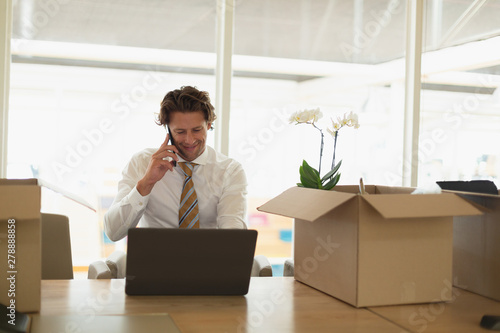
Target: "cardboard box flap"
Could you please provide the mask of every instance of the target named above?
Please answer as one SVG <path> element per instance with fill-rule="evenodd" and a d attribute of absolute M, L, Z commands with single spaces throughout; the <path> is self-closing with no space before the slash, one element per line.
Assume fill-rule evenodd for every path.
<path fill-rule="evenodd" d="M 53 191 L 62 195 L 67 198 L 76 202 L 90 209 L 95 212 L 96 212 L 96 208 L 89 203 L 84 199 L 57 186 L 40 179 L 37 179 L 39 184 L 40 185 L 45 187 Z"/>
<path fill-rule="evenodd" d="M 256 209 L 257 210 L 293 218 L 297 218 L 311 222 L 316 220 L 356 196 L 356 194 L 305 188 L 298 187 L 294 187 L 287 190 Z"/>
<path fill-rule="evenodd" d="M 2 185 L 0 188 L 0 220 L 6 220 L 11 218 L 22 219 L 40 219 L 40 207 L 41 209 L 40 196 L 41 191 L 39 186 L 26 186 Z"/>
<path fill-rule="evenodd" d="M 82 205 L 90 209 L 96 213 L 96 209 L 89 203 L 84 199 L 57 186 L 41 179 L 33 178 L 29 179 L 0 179 L 0 186 L 13 185 L 21 185 L 42 186 L 64 196 L 65 197 Z"/>
<path fill-rule="evenodd" d="M 474 205 L 456 195 L 449 193 L 442 193 L 440 194 L 427 194 L 423 195 L 419 194 L 400 194 L 396 195 L 392 194 L 363 195 L 362 198 L 370 204 L 374 208 L 385 218 L 400 218 L 423 217 L 462 216 L 460 215 L 480 215 L 484 213 Z"/>
<path fill-rule="evenodd" d="M 458 195 L 462 197 L 471 196 L 475 196 L 479 197 L 490 198 L 498 200 L 500 200 L 500 191 L 498 191 L 498 194 L 492 194 L 480 193 L 464 191 L 448 190 L 442 190 L 442 192 L 447 193 L 453 193 Z"/>
<path fill-rule="evenodd" d="M 38 179 L 33 178 L 25 179 L 14 179 L 0 178 L 0 186 L 5 185 L 38 185 Z"/>

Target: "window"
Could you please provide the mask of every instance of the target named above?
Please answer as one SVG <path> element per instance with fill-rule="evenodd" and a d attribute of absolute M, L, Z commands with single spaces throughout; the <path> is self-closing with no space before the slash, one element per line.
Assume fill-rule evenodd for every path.
<path fill-rule="evenodd" d="M 122 169 L 134 153 L 147 147 L 157 147 L 164 141 L 166 131 L 154 123 L 162 99 L 166 92 L 184 85 L 195 85 L 214 96 L 215 38 L 215 3 L 211 1 L 158 2 L 124 1 L 119 3 L 107 1 L 30 1 L 14 2 L 14 8 L 9 125 L 8 178 L 39 177 L 79 196 L 97 208 L 97 214 L 48 191 L 44 195 L 42 210 L 70 216 L 73 254 L 75 266 L 85 266 L 117 249 L 125 249 L 125 240 L 113 244 L 104 234 L 102 228 L 103 216 L 115 196 Z M 213 137 L 209 136 L 208 143 L 213 145 Z"/>
<path fill-rule="evenodd" d="M 40 177 L 81 196 L 99 209 L 96 215 L 73 203 L 65 203 L 49 195 L 44 209 L 70 215 L 74 263 L 83 266 L 124 246 L 124 242 L 111 243 L 102 232 L 102 216 L 113 200 L 121 171 L 133 153 L 147 147 L 157 147 L 163 140 L 166 131 L 153 123 L 164 93 L 186 84 L 195 85 L 215 96 L 216 34 L 217 2 L 212 0 L 154 1 L 35 0 L 14 2 L 9 130 L 8 177 Z M 402 185 L 403 156 L 405 27 L 407 0 L 339 1 L 234 0 L 234 16 L 229 154 L 243 164 L 249 181 L 248 225 L 260 231 L 257 253 L 281 260 L 292 255 L 292 219 L 258 213 L 258 206 L 298 182 L 298 169 L 303 159 L 316 167 L 319 163 L 320 132 L 310 126 L 288 124 L 291 112 L 320 107 L 323 115 L 320 125 L 325 136 L 323 170 L 330 168 L 334 142 L 325 130 L 331 119 L 353 110 L 359 117 L 361 128 L 341 130 L 337 145 L 337 160 L 343 160 L 341 184 L 356 184 L 362 176 L 365 184 Z M 438 0 L 426 2 L 420 121 L 419 186 L 442 180 L 489 178 L 498 183 L 499 153 L 495 145 L 499 138 L 498 95 L 499 75 L 497 51 L 500 28 L 496 19 L 500 10 L 500 0 L 464 2 Z M 214 135 L 210 132 L 207 144 L 214 145 Z"/>
<path fill-rule="evenodd" d="M 431 2 L 426 10 L 426 21 L 424 39 L 427 51 L 423 56 L 422 66 L 421 123 L 419 158 L 419 185 L 426 186 L 440 180 L 461 180 L 488 179 L 500 186 L 500 153 L 496 143 L 500 138 L 499 96 L 500 74 L 498 57 L 494 55 L 500 46 L 500 27 L 493 18 L 500 9 L 500 1 L 463 2 L 461 3 Z"/>

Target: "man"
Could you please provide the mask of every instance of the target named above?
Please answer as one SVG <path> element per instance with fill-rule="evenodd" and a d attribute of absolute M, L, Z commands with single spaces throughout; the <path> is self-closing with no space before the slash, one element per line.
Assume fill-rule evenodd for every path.
<path fill-rule="evenodd" d="M 123 171 L 123 177 L 118 186 L 118 193 L 113 203 L 104 216 L 104 228 L 107 235 L 111 240 L 116 241 L 125 237 L 129 229 L 138 226 L 142 227 L 189 228 L 238 228 L 245 229 L 247 183 L 245 174 L 241 164 L 217 152 L 212 148 L 206 145 L 207 131 L 211 129 L 216 116 L 207 92 L 200 91 L 194 87 L 185 86 L 166 94 L 162 102 L 157 124 L 165 127 L 170 130 L 159 149 L 146 149 L 134 155 Z"/>

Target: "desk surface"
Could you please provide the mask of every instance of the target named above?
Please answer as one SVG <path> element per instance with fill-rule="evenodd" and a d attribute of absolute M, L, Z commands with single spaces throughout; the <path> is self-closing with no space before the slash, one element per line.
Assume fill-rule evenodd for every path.
<path fill-rule="evenodd" d="M 483 314 L 500 314 L 500 303 L 459 289 L 453 291 L 455 296 L 454 302 L 444 303 L 397 306 L 375 307 L 364 309 L 357 309 L 345 303 L 307 286 L 289 277 L 251 278 L 249 293 L 245 296 L 127 296 L 124 292 L 124 280 L 42 280 L 42 301 L 40 315 L 78 315 L 91 320 L 98 315 L 123 315 L 153 313 L 168 313 L 182 332 L 368 332 L 372 333 L 381 332 L 486 332 L 478 325 Z"/>
<path fill-rule="evenodd" d="M 397 333 L 406 332 L 398 326 L 365 309 L 357 309 L 336 299 L 287 277 L 251 278 L 249 293 L 244 296 L 127 296 L 124 292 L 124 280 L 42 280 L 42 301 L 40 315 L 75 315 L 88 316 L 89 321 L 96 315 L 117 314 L 168 313 L 182 332 L 367 332 L 374 333 L 378 332 Z"/>
<path fill-rule="evenodd" d="M 421 333 L 447 332 L 462 333 L 479 333 L 496 332 L 481 328 L 479 324 L 483 315 L 487 314 L 496 315 L 500 315 L 500 302 L 457 288 L 453 288 L 452 301 L 447 302 L 411 305 L 394 306 L 376 307 L 370 308 L 371 311 L 390 321 L 399 325 L 409 331 Z"/>

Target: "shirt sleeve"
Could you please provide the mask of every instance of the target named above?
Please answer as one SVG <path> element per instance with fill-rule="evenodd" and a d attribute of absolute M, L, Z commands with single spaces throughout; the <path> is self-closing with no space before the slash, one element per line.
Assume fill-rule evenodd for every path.
<path fill-rule="evenodd" d="M 149 195 L 143 196 L 137 191 L 136 184 L 143 176 L 145 172 L 144 163 L 136 154 L 123 170 L 122 175 L 122 179 L 118 185 L 118 192 L 113 203 L 104 216 L 104 230 L 109 239 L 113 241 L 118 241 L 126 236 L 130 228 L 135 228 L 145 211 L 149 199 Z"/>
<path fill-rule="evenodd" d="M 247 225 L 245 221 L 247 209 L 247 184 L 246 175 L 240 163 L 235 162 L 227 171 L 227 175 L 224 177 L 222 193 L 217 208 L 217 222 L 218 228 L 227 229 L 247 229 Z"/>

